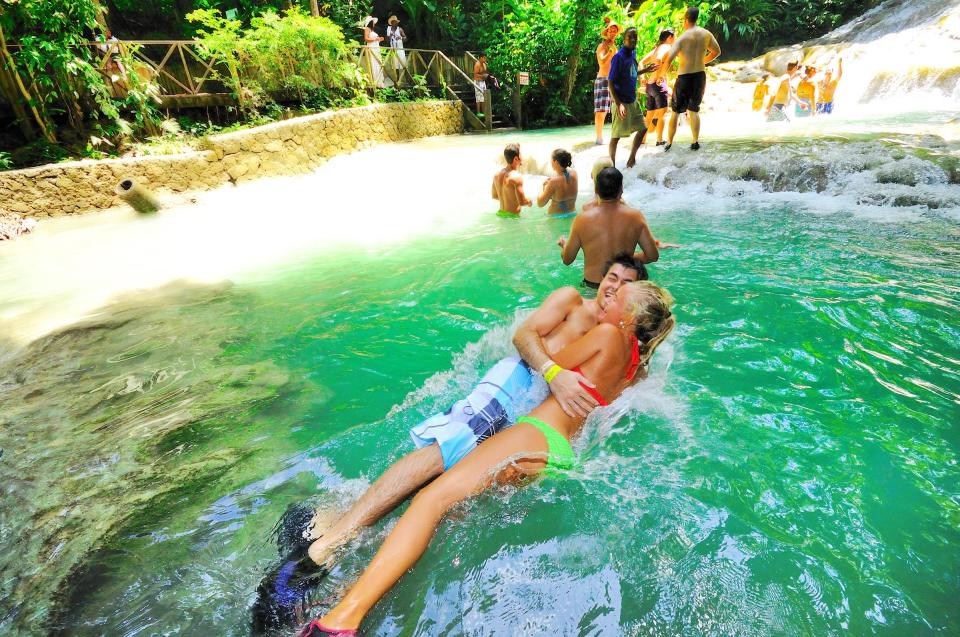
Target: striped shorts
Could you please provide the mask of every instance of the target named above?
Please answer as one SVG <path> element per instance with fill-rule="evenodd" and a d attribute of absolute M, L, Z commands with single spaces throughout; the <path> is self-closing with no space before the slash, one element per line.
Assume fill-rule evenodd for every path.
<path fill-rule="evenodd" d="M 529 366 L 516 355 L 501 360 L 490 369 L 466 398 L 458 401 L 446 411 L 432 416 L 409 431 L 418 449 L 436 442 L 439 446 L 446 471 L 482 442 L 515 422 L 520 408 L 526 407 L 533 381 Z"/>
<path fill-rule="evenodd" d="M 607 78 L 601 78 L 599 77 L 595 79 L 594 88 L 594 112 L 610 112 L 610 107 L 611 101 L 607 82 Z"/>

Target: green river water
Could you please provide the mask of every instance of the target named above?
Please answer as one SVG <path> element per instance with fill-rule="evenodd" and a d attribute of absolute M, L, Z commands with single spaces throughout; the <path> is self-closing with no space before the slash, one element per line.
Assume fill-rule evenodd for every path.
<path fill-rule="evenodd" d="M 107 217 L 63 222 L 0 251 L 0 304 L 6 332 L 0 367 L 0 633 L 87 635 L 248 635 L 248 612 L 258 580 L 278 556 L 269 531 L 289 503 L 308 501 L 335 515 L 411 445 L 406 429 L 456 399 L 499 357 L 509 354 L 512 326 L 554 288 L 579 281 L 579 271 L 560 264 L 554 241 L 571 223 L 534 210 L 517 221 L 495 217 L 487 189 L 498 149 L 508 140 L 546 150 L 590 135 L 581 129 L 423 142 L 368 151 L 332 162 L 315 177 L 237 189 L 245 194 L 148 220 Z M 943 635 L 960 633 L 960 223 L 959 207 L 922 203 L 960 201 L 960 190 L 934 162 L 907 151 L 912 138 L 883 141 L 889 120 L 846 126 L 857 141 L 829 138 L 813 143 L 854 163 L 818 190 L 816 169 L 800 180 L 764 189 L 741 169 L 767 142 L 750 135 L 718 143 L 696 157 L 681 147 L 673 160 L 644 155 L 639 173 L 628 172 L 626 198 L 644 209 L 658 238 L 680 244 L 651 268 L 652 277 L 676 296 L 678 328 L 656 355 L 651 377 L 589 421 L 579 442 L 583 473 L 482 495 L 445 520 L 425 556 L 373 611 L 364 625 L 367 635 Z M 396 518 L 394 513 L 344 549 L 324 587 L 333 596 L 356 577 Z M 350 174 L 343 201 L 324 188 Z M 576 158 L 585 182 L 596 150 Z M 669 175 L 678 165 L 700 176 L 692 183 Z M 720 175 L 708 166 L 721 160 L 739 169 Z M 882 181 L 883 170 L 909 177 Z M 422 199 L 435 180 L 439 195 Z"/>

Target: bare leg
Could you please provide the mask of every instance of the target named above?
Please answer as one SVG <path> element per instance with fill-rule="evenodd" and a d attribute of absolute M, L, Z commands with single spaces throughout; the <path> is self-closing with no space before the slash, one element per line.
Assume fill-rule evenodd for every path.
<path fill-rule="evenodd" d="M 675 112 L 672 112 L 670 121 L 668 129 L 668 142 L 665 150 L 669 150 L 673 143 L 674 138 L 676 133 L 678 123 L 679 113 Z"/>
<path fill-rule="evenodd" d="M 603 127 L 605 122 L 606 116 L 606 112 L 595 112 L 595 123 L 596 139 L 598 143 L 602 143 L 603 131 Z"/>
<path fill-rule="evenodd" d="M 520 423 L 487 440 L 454 467 L 420 492 L 394 528 L 366 570 L 337 606 L 318 621 L 327 628 L 349 629 L 358 627 L 367 613 L 420 558 L 427 548 L 445 512 L 467 497 L 489 486 L 494 477 L 491 472 L 510 457 L 526 456 L 499 473 L 498 479 L 515 479 L 535 473 L 545 466 L 546 440 L 542 434 L 529 424 Z"/>
<path fill-rule="evenodd" d="M 658 114 L 656 118 L 657 120 L 656 129 L 657 139 L 657 143 L 663 143 L 663 136 L 665 119 L 667 114 L 667 109 L 659 109 L 657 112 Z"/>
<path fill-rule="evenodd" d="M 658 111 L 652 110 L 648 110 L 645 117 L 645 126 L 648 131 L 653 129 L 656 125 L 655 121 Z"/>
<path fill-rule="evenodd" d="M 330 553 L 352 537 L 360 527 L 372 525 L 391 511 L 412 493 L 443 472 L 443 461 L 438 444 L 433 444 L 408 454 L 393 464 L 377 480 L 341 518 L 309 547 L 308 553 L 311 559 L 318 564 L 322 564 Z M 312 528 L 317 521 L 316 514 L 311 523 L 311 538 L 317 538 L 318 530 Z"/>
<path fill-rule="evenodd" d="M 642 145 L 647 133 L 647 129 L 643 129 L 642 131 L 638 131 L 634 136 L 633 142 L 630 155 L 626 164 L 627 169 L 634 166 L 636 162 L 636 155 L 640 146 Z"/>
<path fill-rule="evenodd" d="M 619 138 L 615 137 L 612 137 L 609 144 L 609 152 L 611 161 L 615 167 L 615 162 L 616 154 Z"/>
<path fill-rule="evenodd" d="M 698 144 L 700 129 L 700 119 L 699 112 L 689 111 L 688 115 L 690 127 L 693 139 L 693 144 Z"/>

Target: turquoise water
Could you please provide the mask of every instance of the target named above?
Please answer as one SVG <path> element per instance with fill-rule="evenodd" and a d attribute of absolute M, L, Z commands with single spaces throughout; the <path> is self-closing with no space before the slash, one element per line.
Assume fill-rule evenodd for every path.
<path fill-rule="evenodd" d="M 445 520 L 425 557 L 374 610 L 363 627 L 369 635 L 701 635 L 952 634 L 960 631 L 960 467 L 960 327 L 960 227 L 952 211 L 847 205 L 839 194 L 734 194 L 657 185 L 628 178 L 627 198 L 643 206 L 657 237 L 684 246 L 664 253 L 650 272 L 676 296 L 679 327 L 656 356 L 652 377 L 589 422 L 578 444 L 585 470 L 565 481 L 548 480 L 482 495 Z M 0 627 L 24 634 L 245 634 L 256 584 L 277 557 L 269 532 L 287 504 L 309 500 L 334 516 L 410 446 L 406 429 L 459 396 L 494 360 L 510 352 L 511 327 L 553 289 L 579 280 L 579 271 L 561 265 L 554 241 L 572 222 L 535 211 L 516 221 L 488 215 L 483 184 L 465 186 L 461 224 L 452 233 L 426 230 L 391 243 L 306 247 L 228 278 L 235 284 L 174 280 L 102 305 L 80 324 L 25 346 L 12 340 L 0 372 L 0 476 L 5 486 L 0 495 Z M 393 514 L 345 548 L 324 587 L 332 597 L 358 575 L 397 516 Z M 468 152 L 483 167 L 503 140 L 427 142 L 409 152 Z M 415 166 L 394 168 L 410 187 L 398 190 L 399 214 L 414 213 Z M 560 144 L 579 131 L 515 135 L 525 144 Z M 586 175 L 591 155 L 576 164 Z"/>

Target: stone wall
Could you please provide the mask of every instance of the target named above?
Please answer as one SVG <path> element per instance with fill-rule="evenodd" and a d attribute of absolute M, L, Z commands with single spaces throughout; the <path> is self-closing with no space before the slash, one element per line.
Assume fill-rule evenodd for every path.
<path fill-rule="evenodd" d="M 428 136 L 463 133 L 461 102 L 423 102 L 396 104 L 380 104 L 328 112 L 283 121 L 252 129 L 208 137 L 204 141 L 205 149 L 190 153 L 109 160 L 69 162 L 0 173 L 0 211 L 39 218 L 82 213 L 110 208 L 123 204 L 113 190 L 121 179 L 131 177 L 161 195 L 209 190 L 228 183 L 238 183 L 257 178 L 310 172 L 329 158 L 380 143 L 396 142 Z"/>

